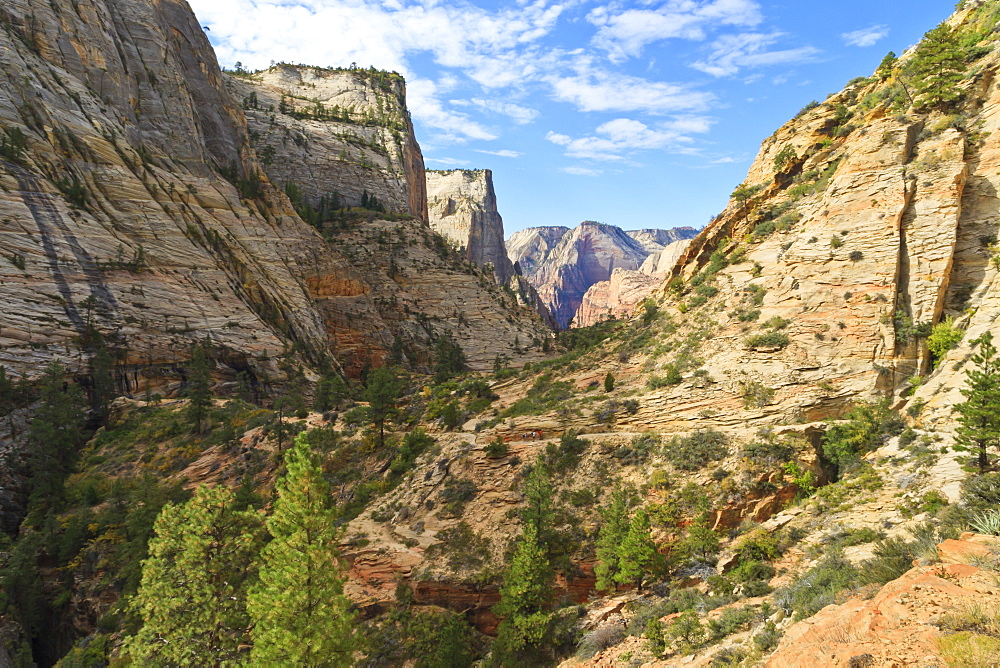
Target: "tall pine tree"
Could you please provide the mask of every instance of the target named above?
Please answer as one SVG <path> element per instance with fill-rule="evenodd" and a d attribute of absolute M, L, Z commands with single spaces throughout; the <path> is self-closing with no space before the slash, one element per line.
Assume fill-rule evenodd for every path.
<path fill-rule="evenodd" d="M 923 107 L 935 107 L 944 106 L 958 100 L 962 96 L 958 86 L 962 79 L 966 64 L 966 54 L 960 43 L 956 33 L 948 24 L 943 23 L 925 34 L 909 64 L 908 73 L 917 94 L 916 99 L 917 105 Z"/>
<path fill-rule="evenodd" d="M 545 653 L 545 641 L 549 633 L 552 616 L 550 610 L 553 598 L 554 572 L 547 557 L 545 547 L 540 543 L 538 530 L 533 522 L 527 522 L 525 526 L 500 590 L 501 601 L 492 609 L 502 620 L 498 628 L 498 634 L 492 649 L 493 662 L 502 666 L 536 665 Z"/>
<path fill-rule="evenodd" d="M 137 634 L 126 639 L 123 650 L 134 662 L 152 665 L 187 665 L 220 666 L 242 662 L 246 658 L 241 648 L 247 643 L 250 620 L 246 610 L 246 590 L 256 577 L 255 561 L 261 546 L 263 523 L 257 512 L 235 510 L 233 493 L 226 488 L 203 485 L 194 498 L 182 505 L 166 504 L 154 525 L 155 536 L 149 542 L 149 557 L 144 561 L 140 586 L 130 606 L 143 622 Z"/>
<path fill-rule="evenodd" d="M 208 343 L 204 344 L 199 344 L 194 347 L 188 371 L 188 394 L 189 402 L 186 415 L 187 419 L 195 433 L 204 433 L 208 416 L 208 412 L 212 405 L 210 370 L 206 350 Z"/>
<path fill-rule="evenodd" d="M 341 534 L 335 523 L 336 514 L 330 503 L 330 493 L 320 467 L 304 436 L 300 435 L 285 455 L 286 475 L 276 483 L 277 497 L 266 526 L 274 539 L 263 549 L 259 583 L 249 592 L 248 609 L 254 624 L 251 662 L 257 665 L 329 666 L 352 666 L 354 616 L 349 599 L 343 593 L 343 578 L 337 545 Z"/>
<path fill-rule="evenodd" d="M 628 532 L 629 526 L 627 496 L 624 490 L 616 489 L 612 494 L 610 505 L 600 510 L 602 522 L 596 546 L 596 554 L 598 562 L 594 572 L 597 577 L 596 588 L 603 591 L 614 589 L 616 584 L 614 579 L 619 569 L 619 563 L 618 552 Z"/>
<path fill-rule="evenodd" d="M 971 358 L 976 367 L 966 371 L 966 388 L 960 390 L 967 400 L 954 407 L 959 414 L 957 433 L 957 449 L 975 453 L 980 474 L 986 473 L 990 466 L 989 447 L 1000 447 L 1000 360 L 990 332 L 986 332 L 972 343 L 979 345 L 979 352 Z"/>
<path fill-rule="evenodd" d="M 618 571 L 614 577 L 615 581 L 624 584 L 634 584 L 640 592 L 649 574 L 655 572 L 662 563 L 663 558 L 657 551 L 650 534 L 651 530 L 650 519 L 645 509 L 639 509 L 633 517 L 629 524 L 628 530 L 620 546 L 618 553 Z"/>
<path fill-rule="evenodd" d="M 384 429 L 386 420 L 395 414 L 397 401 L 401 391 L 400 382 L 390 368 L 384 366 L 376 369 L 369 374 L 366 386 L 362 394 L 362 399 L 369 402 L 368 414 L 373 424 L 379 431 L 379 438 L 378 442 L 380 447 L 384 445 Z"/>

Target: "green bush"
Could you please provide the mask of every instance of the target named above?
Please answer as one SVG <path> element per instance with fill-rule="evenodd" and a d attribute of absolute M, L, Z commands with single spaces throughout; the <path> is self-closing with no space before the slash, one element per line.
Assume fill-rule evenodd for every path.
<path fill-rule="evenodd" d="M 846 416 L 846 422 L 831 425 L 823 438 L 823 450 L 825 457 L 840 468 L 856 463 L 860 456 L 881 446 L 885 437 L 898 435 L 905 425 L 901 417 L 889 408 L 888 399 L 873 403 L 863 402 L 856 403 Z"/>
<path fill-rule="evenodd" d="M 728 453 L 726 434 L 710 428 L 703 430 L 698 430 L 687 436 L 682 437 L 676 436 L 664 445 L 664 455 L 671 464 L 682 470 L 697 470 L 712 462 L 720 461 L 725 458 Z"/>
<path fill-rule="evenodd" d="M 488 458 L 502 458 L 507 456 L 510 450 L 509 445 L 498 436 L 486 446 L 485 453 Z"/>
<path fill-rule="evenodd" d="M 962 483 L 961 499 L 963 505 L 973 512 L 982 512 L 1000 507 L 1000 472 L 994 472 L 975 476 L 967 479 Z"/>
<path fill-rule="evenodd" d="M 953 317 L 947 317 L 946 319 L 933 326 L 927 340 L 927 345 L 933 362 L 935 366 L 943 359 L 947 352 L 957 346 L 965 333 L 954 325 L 955 321 Z"/>
<path fill-rule="evenodd" d="M 750 348 L 785 348 L 790 342 L 789 337 L 785 334 L 779 332 L 772 331 L 754 335 L 747 338 L 745 344 Z"/>
<path fill-rule="evenodd" d="M 459 516 L 463 511 L 466 503 L 474 498 L 478 491 L 478 487 L 472 480 L 465 478 L 450 478 L 445 484 L 440 494 L 440 498 L 443 504 L 443 509 L 446 514 L 452 516 Z"/>
<path fill-rule="evenodd" d="M 836 602 L 835 597 L 841 591 L 855 585 L 859 572 L 838 552 L 833 552 L 824 557 L 819 563 L 788 586 L 775 593 L 775 602 L 789 612 L 794 613 L 794 619 L 799 620 L 811 617 L 824 607 Z"/>
<path fill-rule="evenodd" d="M 664 387 L 677 385 L 682 382 L 682 376 L 676 365 L 671 363 L 664 366 L 661 375 L 654 375 L 649 377 L 647 384 L 650 389 L 658 389 Z"/>

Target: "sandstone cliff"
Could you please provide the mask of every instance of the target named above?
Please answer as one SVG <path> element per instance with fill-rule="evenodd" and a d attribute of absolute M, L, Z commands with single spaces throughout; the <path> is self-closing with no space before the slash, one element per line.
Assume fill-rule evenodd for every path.
<path fill-rule="evenodd" d="M 504 244 L 503 220 L 497 210 L 497 203 L 490 170 L 430 170 L 426 172 L 430 224 L 433 229 L 458 245 L 467 258 L 481 266 L 491 266 L 499 284 L 505 284 L 515 273 Z"/>
<path fill-rule="evenodd" d="M 560 227 L 531 228 L 517 232 L 507 242 L 508 254 L 536 289 L 540 297 L 561 327 L 566 327 L 574 318 L 586 292 L 595 283 L 608 280 L 615 268 L 637 270 L 652 252 L 661 252 L 664 247 L 658 239 L 690 238 L 696 233 L 690 227 L 667 231 L 644 230 L 627 233 L 616 227 L 588 221 L 572 230 Z"/>
<path fill-rule="evenodd" d="M 592 325 L 609 318 L 619 318 L 631 315 L 637 305 L 653 293 L 662 283 L 690 242 L 690 238 L 671 242 L 665 247 L 657 249 L 658 243 L 648 245 L 652 252 L 643 262 L 638 271 L 619 268 L 614 269 L 609 280 L 596 282 L 584 294 L 573 320 L 574 327 L 584 327 Z M 664 232 L 663 237 L 668 238 L 669 231 L 656 230 L 653 232 Z"/>
<path fill-rule="evenodd" d="M 374 208 L 427 220 L 427 199 L 422 155 L 405 104 L 405 83 L 399 74 L 361 69 L 329 69 L 281 64 L 257 73 L 230 73 L 225 83 L 246 114 L 251 142 L 271 181 L 282 188 L 291 183 L 300 188 L 315 207 L 323 197 L 335 199 L 338 206 L 359 207 L 375 198 Z"/>

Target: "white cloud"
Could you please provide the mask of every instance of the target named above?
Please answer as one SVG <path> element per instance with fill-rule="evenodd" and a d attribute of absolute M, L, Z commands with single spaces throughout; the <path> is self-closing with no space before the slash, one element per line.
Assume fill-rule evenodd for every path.
<path fill-rule="evenodd" d="M 458 106 L 474 106 L 489 112 L 506 116 L 510 118 L 517 124 L 526 124 L 531 122 L 537 118 L 539 114 L 538 110 L 511 103 L 494 100 L 478 98 L 474 98 L 470 100 L 452 100 L 451 103 Z"/>
<path fill-rule="evenodd" d="M 595 46 L 606 51 L 613 62 L 621 62 L 630 57 L 639 56 L 646 45 L 659 41 L 672 38 L 695 40 L 704 40 L 706 28 L 722 25 L 753 27 L 761 23 L 760 5 L 752 0 L 712 0 L 701 2 L 690 0 L 669 0 L 658 8 L 630 8 L 622 10 L 617 3 L 596 8 L 588 14 L 587 20 L 599 28 L 592 41 Z"/>
<path fill-rule="evenodd" d="M 476 149 L 476 152 L 500 157 L 511 158 L 518 158 L 523 155 L 523 153 L 511 150 L 499 150 L 495 151 L 485 150 Z"/>
<path fill-rule="evenodd" d="M 461 167 L 469 164 L 470 161 L 451 158 L 425 158 L 425 162 L 430 163 L 439 164 L 445 166 L 450 166 Z"/>
<path fill-rule="evenodd" d="M 855 31 L 844 33 L 841 36 L 847 45 L 861 47 L 868 47 L 873 45 L 888 35 L 890 31 L 887 25 L 875 25 L 868 28 L 860 29 Z"/>
<path fill-rule="evenodd" d="M 714 95 L 684 85 L 655 81 L 588 67 L 590 61 L 584 60 L 576 65 L 576 73 L 569 76 L 551 76 L 547 78 L 556 99 L 574 104 L 582 111 L 619 112 L 630 112 L 639 111 L 652 114 L 661 114 L 680 111 L 695 111 L 705 109 L 714 99 Z"/>
<path fill-rule="evenodd" d="M 441 131 L 442 135 L 437 139 L 452 142 L 463 142 L 471 139 L 478 140 L 492 140 L 498 136 L 464 114 L 446 109 L 437 97 L 437 86 L 433 81 L 420 79 L 408 82 L 408 106 L 411 112 L 426 125 Z"/>
<path fill-rule="evenodd" d="M 566 156 L 605 161 L 621 161 L 628 154 L 636 151 L 661 149 L 684 150 L 684 145 L 693 142 L 691 134 L 708 132 L 712 123 L 708 118 L 694 116 L 685 116 L 661 123 L 654 128 L 634 119 L 620 118 L 609 121 L 597 127 L 592 135 L 576 138 L 551 131 L 546 134 L 547 140 L 566 149 Z"/>
<path fill-rule="evenodd" d="M 562 168 L 559 170 L 572 175 L 587 176 L 597 176 L 603 173 L 603 170 L 574 166 L 566 167 Z"/>
<path fill-rule="evenodd" d="M 771 51 L 766 50 L 781 37 L 783 33 L 776 32 L 768 34 L 758 33 L 745 33 L 721 36 L 711 44 L 711 53 L 707 59 L 693 63 L 692 67 L 716 77 L 730 76 L 738 73 L 741 69 L 782 64 L 806 62 L 813 59 L 819 52 L 815 47 L 806 47 Z"/>

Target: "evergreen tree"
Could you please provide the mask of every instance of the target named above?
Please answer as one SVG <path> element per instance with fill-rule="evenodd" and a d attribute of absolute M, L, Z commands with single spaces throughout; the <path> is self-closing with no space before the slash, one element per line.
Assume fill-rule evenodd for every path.
<path fill-rule="evenodd" d="M 552 501 L 553 492 L 548 469 L 544 462 L 540 459 L 535 464 L 525 481 L 524 493 L 526 502 L 521 514 L 522 521 L 535 527 L 535 536 L 539 545 L 548 550 L 552 547 L 554 530 L 553 526 L 555 514 Z"/>
<path fill-rule="evenodd" d="M 330 493 L 320 467 L 305 438 L 301 434 L 285 455 L 286 474 L 276 484 L 277 497 L 266 526 L 273 539 L 262 551 L 259 583 L 251 589 L 248 600 L 248 610 L 253 621 L 251 662 L 258 665 L 352 666 L 354 616 L 350 609 L 351 603 L 344 594 L 339 552 L 337 547 L 341 533 L 336 524 L 336 514 L 330 504 Z"/>
<path fill-rule="evenodd" d="M 604 379 L 604 389 L 606 393 L 610 393 L 614 388 L 615 383 L 615 379 L 613 373 L 609 371 Z"/>
<path fill-rule="evenodd" d="M 323 412 L 328 411 L 340 405 L 349 395 L 349 390 L 346 383 L 340 375 L 332 370 L 324 372 L 316 386 L 314 396 L 314 409 Z"/>
<path fill-rule="evenodd" d="M 976 453 L 979 471 L 981 475 L 989 469 L 990 463 L 988 448 L 1000 446 L 1000 360 L 996 357 L 997 349 L 992 342 L 992 333 L 986 332 L 972 343 L 979 345 L 979 352 L 971 358 L 976 368 L 966 370 L 966 387 L 960 391 L 967 400 L 954 407 L 959 412 L 957 434 L 957 449 Z"/>
<path fill-rule="evenodd" d="M 439 337 L 435 346 L 435 352 L 434 383 L 442 383 L 467 369 L 466 359 L 463 351 L 459 344 L 452 339 L 450 335 L 445 334 Z"/>
<path fill-rule="evenodd" d="M 97 345 L 90 362 L 90 373 L 92 381 L 92 395 L 91 406 L 97 419 L 103 424 L 107 419 L 110 404 L 117 394 L 113 374 L 114 362 L 110 353 L 101 336 L 97 334 Z"/>
<path fill-rule="evenodd" d="M 884 81 L 892 76 L 893 71 L 897 65 L 898 59 L 896 55 L 893 51 L 889 51 L 880 63 L 876 70 L 876 75 L 879 79 Z"/>
<path fill-rule="evenodd" d="M 401 391 L 400 382 L 389 367 L 383 366 L 374 370 L 369 374 L 366 385 L 361 398 L 369 403 L 368 415 L 373 424 L 379 431 L 379 446 L 384 446 L 384 422 L 395 414 L 397 400 Z"/>
<path fill-rule="evenodd" d="M 139 588 L 130 606 L 143 622 L 137 634 L 125 640 L 124 651 L 132 661 L 154 665 L 197 665 L 212 666 L 231 665 L 242 660 L 241 646 L 246 644 L 250 621 L 246 611 L 246 588 L 256 577 L 255 560 L 261 544 L 262 522 L 255 511 L 235 511 L 232 492 L 221 486 L 212 488 L 203 484 L 194 498 L 182 505 L 166 504 L 153 526 L 155 535 L 150 541 Z"/>
<path fill-rule="evenodd" d="M 628 530 L 620 545 L 618 553 L 618 570 L 613 579 L 617 582 L 624 584 L 634 584 L 640 592 L 648 575 L 656 571 L 662 562 L 662 556 L 658 553 L 650 535 L 651 527 L 649 517 L 645 509 L 640 509 L 636 513 L 629 524 Z"/>
<path fill-rule="evenodd" d="M 628 532 L 629 526 L 627 511 L 627 494 L 622 489 L 617 489 L 612 493 L 610 505 L 600 509 L 602 521 L 596 546 L 596 554 L 598 561 L 594 571 L 597 577 L 596 588 L 600 590 L 610 590 L 615 588 L 616 583 L 614 579 L 618 572 L 619 566 L 618 552 Z"/>
<path fill-rule="evenodd" d="M 75 464 L 79 448 L 86 440 L 86 418 L 84 398 L 78 384 L 65 381 L 66 371 L 58 362 L 52 362 L 47 366 L 40 383 L 40 403 L 29 426 L 27 435 L 28 455 L 31 473 L 29 506 L 32 511 L 43 511 L 56 507 L 64 497 L 63 483 Z"/>
<path fill-rule="evenodd" d="M 0 364 L 0 416 L 7 416 L 8 420 L 8 428 L 11 438 L 15 437 L 15 429 L 13 417 L 13 411 L 17 408 L 18 402 L 18 390 L 12 378 L 7 375 L 6 367 Z"/>
<path fill-rule="evenodd" d="M 534 523 L 529 521 L 525 526 L 500 590 L 501 600 L 492 610 L 502 619 L 498 628 L 498 634 L 492 650 L 494 662 L 504 666 L 516 666 L 537 664 L 542 655 L 552 616 L 550 610 L 553 596 L 554 574 Z"/>
<path fill-rule="evenodd" d="M 961 96 L 958 86 L 963 77 L 966 54 L 959 41 L 957 33 L 943 23 L 926 33 L 916 50 L 908 68 L 909 77 L 917 93 L 916 101 L 919 106 L 930 107 L 942 106 L 957 101 Z"/>
<path fill-rule="evenodd" d="M 186 415 L 188 421 L 194 433 L 204 433 L 209 411 L 212 405 L 210 369 L 204 344 L 200 344 L 193 347 L 188 374 L 188 388 L 187 393 L 189 400 Z"/>

